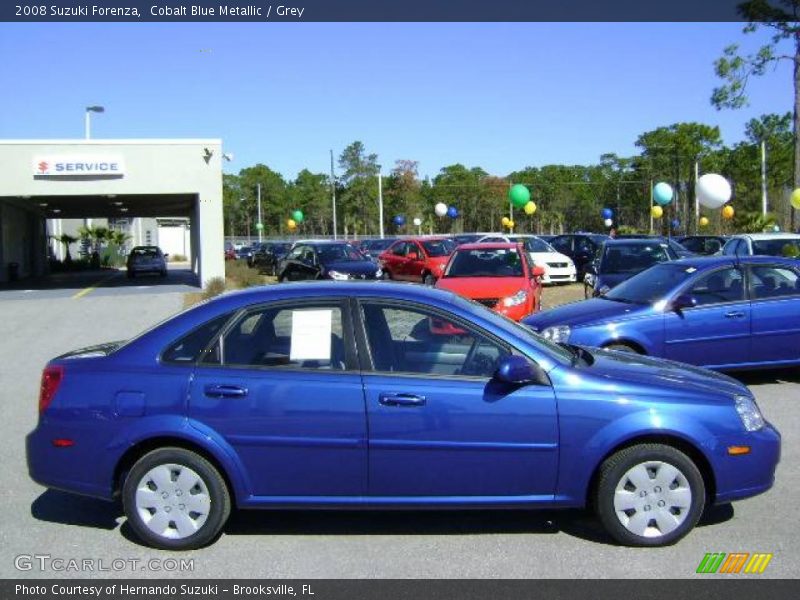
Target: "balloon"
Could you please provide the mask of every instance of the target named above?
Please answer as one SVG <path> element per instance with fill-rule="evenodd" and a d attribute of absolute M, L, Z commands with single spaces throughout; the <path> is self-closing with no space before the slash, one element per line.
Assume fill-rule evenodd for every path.
<path fill-rule="evenodd" d="M 613 220 L 610 218 L 606 218 L 604 221 L 604 223 L 605 227 L 609 227 L 609 228 L 613 226 Z"/>
<path fill-rule="evenodd" d="M 673 196 L 673 190 L 671 186 L 664 182 L 658 182 L 653 189 L 653 196 L 656 203 L 662 206 L 669 204 L 672 200 Z"/>
<path fill-rule="evenodd" d="M 393 220 L 394 224 L 399 227 L 403 226 L 405 223 L 405 217 L 402 215 L 396 215 Z"/>
<path fill-rule="evenodd" d="M 501 220 L 501 224 L 505 227 L 509 227 L 509 225 L 511 222 L 511 220 L 507 217 L 503 217 Z"/>
<path fill-rule="evenodd" d="M 515 184 L 509 189 L 508 198 L 512 205 L 516 208 L 523 208 L 530 200 L 530 192 L 526 186 L 522 184 Z"/>
<path fill-rule="evenodd" d="M 604 220 L 608 220 L 612 219 L 613 215 L 613 213 L 612 209 L 608 208 L 603 208 L 601 212 L 601 215 Z"/>
<path fill-rule="evenodd" d="M 452 219 L 456 219 L 457 218 L 459 214 L 457 209 L 455 206 L 451 206 L 447 208 L 447 216 Z"/>
<path fill-rule="evenodd" d="M 535 203 L 531 201 L 530 201 L 525 204 L 524 209 L 525 214 L 529 215 L 533 215 L 536 211 L 537 207 Z"/>
<path fill-rule="evenodd" d="M 781 231 L 780 226 L 776 224 L 776 225 L 773 226 L 773 231 L 776 232 L 776 233 Z"/>
<path fill-rule="evenodd" d="M 261 222 L 257 223 L 256 224 L 255 226 L 257 230 L 263 230 L 264 228 L 264 227 L 263 223 L 259 223 Z"/>
<path fill-rule="evenodd" d="M 800 188 L 793 190 L 790 198 L 791 206 L 796 210 L 800 210 Z"/>
<path fill-rule="evenodd" d="M 660 205 L 655 205 L 651 207 L 651 214 L 653 218 L 661 218 L 663 215 L 663 209 Z"/>
<path fill-rule="evenodd" d="M 709 220 L 707 217 L 703 216 L 702 218 L 701 216 L 698 223 L 700 227 L 705 227 L 709 225 Z"/>
<path fill-rule="evenodd" d="M 513 220 L 509 220 L 508 227 L 509 229 L 513 229 L 515 225 L 515 222 Z"/>
<path fill-rule="evenodd" d="M 287 226 L 289 230 L 293 230 L 296 229 L 297 225 L 296 221 L 293 219 L 288 219 L 286 223 Z"/>
<path fill-rule="evenodd" d="M 413 219 L 413 224 L 418 227 L 421 226 L 422 222 L 421 218 L 418 217 Z"/>
<path fill-rule="evenodd" d="M 297 209 L 292 212 L 291 218 L 298 224 L 302 223 L 304 220 L 304 214 L 301 210 Z"/>
<path fill-rule="evenodd" d="M 440 202 L 436 204 L 434 209 L 435 211 L 436 216 L 440 217 L 444 217 L 447 214 L 448 208 L 446 204 Z"/>
<path fill-rule="evenodd" d="M 717 209 L 721 207 L 730 200 L 732 191 L 729 183 L 723 176 L 716 174 L 705 174 L 698 179 L 695 188 L 696 195 L 700 204 L 709 209 Z"/>
<path fill-rule="evenodd" d="M 679 220 L 677 219 L 673 219 L 671 223 L 671 229 L 676 230 L 680 228 L 681 224 Z"/>
<path fill-rule="evenodd" d="M 734 208 L 731 206 L 725 206 L 722 211 L 722 214 L 723 218 L 728 219 L 732 219 L 735 213 Z"/>

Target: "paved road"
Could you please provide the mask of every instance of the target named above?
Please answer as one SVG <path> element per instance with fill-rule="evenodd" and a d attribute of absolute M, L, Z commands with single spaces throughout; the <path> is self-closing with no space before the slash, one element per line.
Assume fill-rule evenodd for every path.
<path fill-rule="evenodd" d="M 800 554 L 800 521 L 797 510 L 797 495 L 800 488 L 800 442 L 797 434 L 800 430 L 800 371 L 793 370 L 746 377 L 767 416 L 784 434 L 783 457 L 776 487 L 766 495 L 715 510 L 703 525 L 674 547 L 651 550 L 623 548 L 611 544 L 593 520 L 580 511 L 559 512 L 489 511 L 408 513 L 390 512 L 257 512 L 235 514 L 222 537 L 209 548 L 177 556 L 194 560 L 193 577 L 286 577 L 303 578 L 424 577 L 480 578 L 497 577 L 616 577 L 653 578 L 698 577 L 693 573 L 706 552 L 771 552 L 775 555 L 763 577 L 798 577 L 797 558 Z M 77 572 L 16 572 L 13 558 L 20 554 L 45 554 L 66 559 L 121 559 L 172 558 L 174 554 L 150 550 L 134 541 L 116 505 L 45 490 L 26 478 L 23 437 L 35 425 L 38 378 L 43 364 L 50 357 L 79 346 L 127 337 L 181 309 L 181 294 L 169 293 L 103 295 L 94 291 L 82 297 L 8 299 L 0 304 L 0 396 L 3 408 L 0 443 L 4 460 L 0 461 L 0 577 L 87 576 Z M 178 572 L 156 573 L 125 567 L 119 576 L 180 576 Z"/>

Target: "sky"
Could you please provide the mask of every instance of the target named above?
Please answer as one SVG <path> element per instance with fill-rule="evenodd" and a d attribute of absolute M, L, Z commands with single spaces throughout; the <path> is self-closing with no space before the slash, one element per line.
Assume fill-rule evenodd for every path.
<path fill-rule="evenodd" d="M 602 153 L 636 154 L 635 141 L 641 132 L 682 121 L 697 121 L 719 126 L 726 144 L 742 140 L 746 120 L 766 113 L 791 111 L 793 100 L 791 66 L 786 62 L 749 85 L 750 106 L 736 111 L 716 111 L 708 100 L 717 81 L 712 64 L 726 45 L 737 42 L 751 52 L 768 39 L 768 31 L 743 36 L 738 23 L 634 23 L 406 24 L 402 23 L 86 24 L 0 24 L 0 139 L 82 138 L 85 106 L 102 104 L 107 112 L 92 117 L 93 138 L 222 138 L 224 151 L 235 156 L 224 168 L 231 173 L 260 162 L 292 180 L 302 168 L 328 173 L 332 148 L 336 156 L 355 139 L 363 142 L 368 152 L 377 153 L 384 173 L 389 173 L 396 159 L 418 160 L 420 175 L 433 177 L 446 165 L 459 163 L 502 176 L 530 165 L 596 163 Z"/>

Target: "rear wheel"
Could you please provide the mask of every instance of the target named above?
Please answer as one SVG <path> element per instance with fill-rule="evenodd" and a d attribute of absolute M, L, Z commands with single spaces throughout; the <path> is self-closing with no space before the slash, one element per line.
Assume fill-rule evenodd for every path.
<path fill-rule="evenodd" d="M 176 550 L 187 550 L 201 547 L 212 541 L 219 533 L 227 520 L 231 510 L 230 495 L 226 484 L 218 470 L 208 460 L 193 452 L 180 448 L 169 447 L 155 450 L 145 455 L 136 462 L 127 477 L 123 486 L 123 505 L 130 526 L 142 541 L 156 548 Z"/>
<path fill-rule="evenodd" d="M 601 467 L 595 492 L 594 503 L 598 516 L 608 533 L 618 542 L 632 546 L 660 546 L 672 544 L 687 534 L 697 524 L 705 505 L 705 486 L 701 473 L 695 464 L 687 455 L 673 447 L 660 444 L 641 444 L 621 450 L 607 459 Z"/>

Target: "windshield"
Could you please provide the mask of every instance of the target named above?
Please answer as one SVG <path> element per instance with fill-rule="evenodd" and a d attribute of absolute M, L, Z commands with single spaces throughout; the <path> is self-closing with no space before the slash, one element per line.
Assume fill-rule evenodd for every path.
<path fill-rule="evenodd" d="M 394 241 L 393 239 L 384 239 L 382 240 L 374 240 L 366 244 L 366 248 L 371 251 L 384 250 L 391 246 Z"/>
<path fill-rule="evenodd" d="M 438 257 L 447 256 L 452 253 L 456 246 L 455 241 L 448 239 L 442 240 L 433 240 L 423 241 L 422 244 L 429 257 Z"/>
<path fill-rule="evenodd" d="M 783 239 L 763 240 L 753 241 L 753 255 L 783 256 L 790 257 L 800 255 L 800 238 L 793 238 L 787 239 Z"/>
<path fill-rule="evenodd" d="M 616 274 L 637 273 L 657 263 L 670 260 L 666 246 L 660 243 L 646 244 L 636 243 L 638 244 L 617 244 L 605 246 L 599 268 L 599 273 L 606 274 Z"/>
<path fill-rule="evenodd" d="M 334 245 L 327 245 L 318 247 L 319 256 L 322 263 L 361 261 L 366 260 L 362 254 L 349 244 L 336 244 Z"/>
<path fill-rule="evenodd" d="M 538 238 L 524 238 L 524 247 L 526 251 L 533 253 L 547 253 L 556 252 L 556 250 L 546 242 Z"/>
<path fill-rule="evenodd" d="M 522 262 L 516 249 L 477 249 L 473 250 L 458 250 L 452 259 L 444 276 L 446 278 L 469 277 L 524 277 L 524 272 Z"/>
<path fill-rule="evenodd" d="M 664 263 L 652 267 L 643 272 L 636 275 L 620 284 L 604 295 L 603 298 L 610 300 L 640 304 L 651 304 L 661 299 L 675 288 L 692 276 L 698 270 L 694 267 L 672 263 Z"/>

